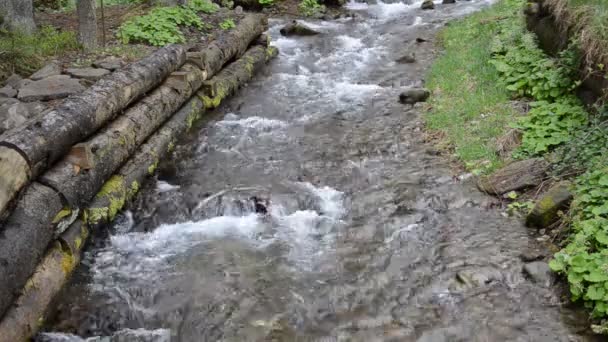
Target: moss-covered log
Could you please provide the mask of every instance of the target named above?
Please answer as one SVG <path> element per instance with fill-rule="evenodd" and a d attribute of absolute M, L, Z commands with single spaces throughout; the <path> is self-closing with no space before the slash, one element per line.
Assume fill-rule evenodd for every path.
<path fill-rule="evenodd" d="M 147 177 L 154 173 L 159 162 L 166 154 L 172 150 L 177 137 L 191 127 L 194 122 L 204 113 L 203 103 L 199 98 L 193 97 L 160 129 L 155 133 L 142 145 L 134 156 L 114 175 L 103 185 L 102 189 L 84 212 L 84 215 L 92 231 L 111 222 L 127 201 L 131 200 Z"/>
<path fill-rule="evenodd" d="M 76 221 L 49 250 L 40 263 L 32 276 L 28 280 L 21 294 L 0 322 L 0 342 L 12 342 L 29 340 L 42 324 L 47 307 L 66 282 L 80 259 L 80 252 L 89 233 L 88 229 L 80 221 Z"/>
<path fill-rule="evenodd" d="M 107 76 L 83 92 L 67 99 L 55 109 L 30 122 L 25 126 L 8 132 L 0 137 L 0 145 L 18 152 L 23 160 L 18 164 L 27 164 L 30 170 L 23 175 L 23 171 L 3 175 L 0 185 L 0 212 L 4 211 L 8 203 L 27 182 L 41 173 L 66 154 L 73 145 L 87 138 L 105 124 L 128 105 L 145 93 L 156 86 L 172 72 L 177 69 L 186 61 L 185 47 L 174 45 L 160 49 L 147 57 Z M 0 165 L 11 162 L 1 158 Z"/>
<path fill-rule="evenodd" d="M 211 79 L 204 82 L 199 93 L 203 100 L 206 108 L 211 109 L 217 107 L 223 99 L 233 94 L 241 86 L 252 78 L 255 72 L 269 60 L 273 58 L 278 54 L 278 50 L 273 47 L 265 47 L 261 45 L 254 45 L 238 60 L 225 67 L 221 72 Z"/>
<path fill-rule="evenodd" d="M 56 223 L 63 218 L 69 216 L 70 212 L 63 210 L 62 198 L 52 189 L 34 181 L 26 190 L 18 201 L 15 209 L 0 229 L 0 317 L 4 314 L 16 296 L 23 287 L 42 257 L 50 242 L 54 237 Z"/>
<path fill-rule="evenodd" d="M 192 55 L 193 59 L 198 59 L 209 78 L 210 78 L 220 71 L 224 65 L 240 57 L 257 37 L 267 30 L 268 26 L 267 17 L 261 14 L 250 14 L 240 21 L 236 27 L 219 36 L 217 40 L 213 41 L 199 52 Z"/>
<path fill-rule="evenodd" d="M 153 133 L 192 96 L 202 83 L 204 78 L 202 71 L 192 64 L 185 64 L 179 74 L 166 80 L 163 84 L 128 110 L 122 115 L 89 140 L 79 144 L 77 148 L 91 151 L 88 162 L 88 169 L 84 170 L 81 165 L 74 164 L 73 158 L 69 155 L 54 166 L 50 170 L 40 177 L 40 182 L 54 188 L 64 196 L 71 208 L 78 208 L 83 207 L 92 199 L 102 186 L 129 158 L 146 139 Z"/>

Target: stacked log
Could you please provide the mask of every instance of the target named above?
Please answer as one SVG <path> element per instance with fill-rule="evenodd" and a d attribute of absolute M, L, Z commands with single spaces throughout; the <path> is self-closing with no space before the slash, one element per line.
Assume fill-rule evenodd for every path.
<path fill-rule="evenodd" d="M 0 319 L 0 342 L 25 340 L 35 332 L 48 304 L 68 279 L 80 256 L 80 251 L 89 232 L 110 223 L 127 202 L 135 195 L 146 178 L 153 173 L 159 160 L 170 151 L 177 137 L 191 126 L 207 109 L 216 107 L 223 99 L 232 94 L 272 57 L 276 56 L 276 49 L 268 46 L 268 38 L 261 34 L 268 26 L 264 15 L 248 15 L 234 28 L 203 49 L 186 52 L 181 46 L 170 46 L 104 79 L 82 94 L 66 100 L 62 105 L 27 125 L 22 133 L 10 132 L 0 138 L 0 207 L 0 213 L 11 203 L 13 210 L 0 227 Z M 146 62 L 151 67 L 144 71 Z M 140 94 L 153 90 L 144 97 Z"/>

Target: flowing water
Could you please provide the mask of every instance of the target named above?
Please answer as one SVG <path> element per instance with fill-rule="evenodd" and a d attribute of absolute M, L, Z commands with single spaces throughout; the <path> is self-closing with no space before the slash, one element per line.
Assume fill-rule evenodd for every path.
<path fill-rule="evenodd" d="M 474 0 L 442 5 L 433 11 L 420 11 L 420 3 L 353 3 L 348 6 L 357 16 L 331 21 L 311 21 L 307 24 L 323 33 L 314 37 L 284 38 L 277 33 L 286 20 L 270 20 L 270 32 L 281 54 L 260 75 L 177 146 L 174 156 L 161 163 L 159 179 L 150 182 L 137 201 L 117 222 L 108 237 L 88 248 L 78 273 L 57 306 L 57 319 L 48 329 L 61 332 L 40 335 L 40 341 L 77 341 L 96 335 L 95 341 L 533 341 L 584 341 L 585 318 L 568 306 L 554 285 L 528 279 L 522 272 L 521 253 L 543 255 L 545 249 L 517 219 L 505 217 L 493 207 L 495 200 L 478 192 L 467 175 L 455 175 L 444 158 L 424 142 L 419 107 L 409 108 L 396 101 L 402 88 L 424 85 L 423 76 L 434 54 L 432 41 L 438 29 L 450 20 L 490 5 L 491 0 Z M 392 61 L 415 51 L 417 64 L 398 64 Z"/>

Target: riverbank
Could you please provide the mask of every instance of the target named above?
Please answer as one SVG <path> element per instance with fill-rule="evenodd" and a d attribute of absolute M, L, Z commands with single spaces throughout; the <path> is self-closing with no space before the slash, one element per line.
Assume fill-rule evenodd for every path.
<path fill-rule="evenodd" d="M 601 98 L 586 96 L 585 84 L 588 73 L 580 71 L 592 60 L 596 60 L 607 50 L 590 48 L 588 33 L 601 34 L 606 32 L 590 17 L 576 24 L 577 30 L 571 30 L 577 40 L 568 44 L 569 37 L 557 37 L 565 44 L 552 56 L 540 49 L 537 37 L 528 31 L 524 14 L 525 2 L 517 0 L 502 0 L 491 8 L 449 26 L 440 33 L 440 43 L 445 52 L 432 66 L 428 79 L 433 96 L 425 118 L 428 129 L 441 145 L 471 172 L 480 176 L 479 188 L 501 197 L 504 213 L 522 217 L 531 228 L 529 232 L 550 250 L 556 251 L 563 247 L 550 262 L 550 267 L 569 282 L 571 299 L 588 307 L 594 319 L 593 330 L 604 333 L 608 307 L 604 296 L 608 278 L 605 259 L 608 205 L 607 146 L 606 108 Z M 545 1 L 556 12 L 548 14 L 557 18 L 595 9 L 601 15 L 604 4 L 590 3 L 587 7 L 575 2 Z M 603 46 L 603 39 L 592 40 L 595 47 Z M 601 62 L 596 62 L 595 67 L 601 71 Z M 531 163 L 539 167 L 530 168 Z"/>

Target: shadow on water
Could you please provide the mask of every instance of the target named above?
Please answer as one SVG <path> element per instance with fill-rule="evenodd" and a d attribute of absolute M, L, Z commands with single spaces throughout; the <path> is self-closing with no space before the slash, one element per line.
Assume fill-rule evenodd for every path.
<path fill-rule="evenodd" d="M 396 101 L 402 87 L 420 86 L 435 51 L 432 42 L 416 43 L 418 36 L 432 41 L 436 31 L 448 21 L 487 6 L 491 1 L 473 0 L 438 6 L 435 11 L 420 11 L 420 3 L 351 3 L 348 7 L 359 15 L 355 18 L 307 23 L 324 34 L 315 37 L 285 38 L 277 33 L 284 21 L 272 19 L 270 32 L 281 55 L 233 99 L 221 106 L 215 115 L 179 144 L 174 155 L 161 163 L 158 179 L 149 182 L 129 211 L 123 213 L 108 237 L 88 248 L 81 268 L 58 305 L 57 317 L 50 330 L 64 332 L 42 335 L 40 341 L 83 341 L 79 336 L 114 336 L 90 339 L 96 341 L 387 341 L 584 341 L 585 319 L 578 311 L 567 307 L 550 278 L 534 281 L 523 275 L 521 253 L 543 255 L 543 248 L 516 219 L 506 218 L 491 208 L 494 200 L 479 193 L 464 177 L 458 178 L 424 141 L 419 108 L 407 109 Z M 393 61 L 411 51 L 416 53 L 417 63 L 404 65 Z"/>

